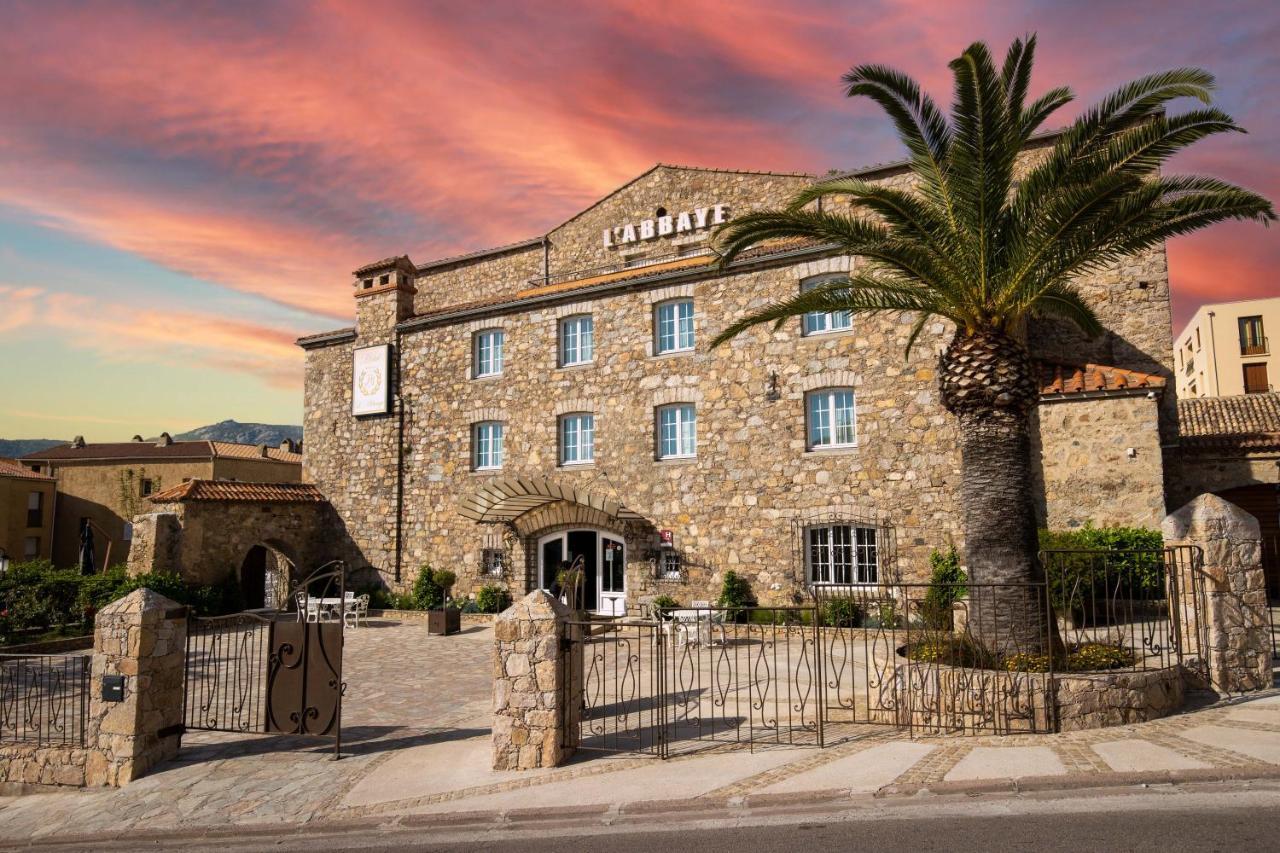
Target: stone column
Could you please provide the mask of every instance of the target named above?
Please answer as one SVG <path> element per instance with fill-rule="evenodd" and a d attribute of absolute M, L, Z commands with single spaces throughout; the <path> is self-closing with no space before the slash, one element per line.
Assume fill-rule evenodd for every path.
<path fill-rule="evenodd" d="M 571 612 L 566 605 L 542 590 L 534 590 L 495 619 L 493 757 L 494 770 L 531 769 L 559 766 L 573 754 L 580 717 L 580 679 L 572 674 L 582 669 L 569 662 L 570 654 L 562 653 L 561 643 Z M 573 643 L 570 648 L 581 658 L 582 643 Z"/>
<path fill-rule="evenodd" d="M 183 717 L 184 667 L 186 632 L 186 608 L 144 587 L 106 606 L 96 616 L 86 744 L 89 752 L 85 784 L 119 786 L 136 779 L 160 762 L 176 756 Z M 106 701 L 103 694 L 104 676 L 123 676 L 123 701 Z"/>
<path fill-rule="evenodd" d="M 1234 693 L 1268 688 L 1272 685 L 1270 631 L 1264 572 L 1261 563 L 1261 538 L 1258 520 L 1230 502 L 1211 494 L 1203 494 L 1165 518 L 1161 528 L 1167 545 L 1196 545 L 1203 551 L 1203 565 L 1197 569 L 1205 592 L 1200 619 L 1206 623 L 1206 630 L 1190 645 L 1207 664 L 1210 686 L 1219 692 Z M 1187 594 L 1200 587 L 1192 586 L 1191 567 L 1180 567 L 1184 600 L 1178 610 L 1184 614 L 1184 635 L 1196 630 L 1187 623 Z"/>

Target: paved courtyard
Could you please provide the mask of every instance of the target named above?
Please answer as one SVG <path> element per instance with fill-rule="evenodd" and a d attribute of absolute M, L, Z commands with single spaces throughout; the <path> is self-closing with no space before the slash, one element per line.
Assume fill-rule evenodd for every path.
<path fill-rule="evenodd" d="M 101 833 L 111 835 L 323 821 L 394 820 L 403 815 L 463 811 L 658 806 L 651 801 L 712 801 L 841 794 L 859 796 L 1021 780 L 1096 784 L 1134 772 L 1162 779 L 1280 775 L 1280 691 L 1273 690 L 1238 703 L 1221 704 L 1147 724 L 1067 734 L 913 739 L 890 727 L 862 726 L 828 749 L 782 746 L 753 750 L 723 747 L 661 761 L 646 757 L 582 758 L 561 769 L 522 773 L 489 771 L 489 746 L 492 628 L 476 626 L 448 639 L 427 635 L 424 622 L 378 622 L 348 634 L 344 663 L 348 691 L 344 706 L 344 758 L 333 762 L 330 743 L 276 737 L 193 733 L 185 736 L 180 759 L 122 789 L 69 790 L 0 799 L 0 841 Z"/>

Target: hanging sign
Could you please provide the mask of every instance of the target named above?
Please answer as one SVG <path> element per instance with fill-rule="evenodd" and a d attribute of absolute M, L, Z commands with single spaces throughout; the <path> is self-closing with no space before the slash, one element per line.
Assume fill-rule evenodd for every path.
<path fill-rule="evenodd" d="M 390 356 L 390 345 L 380 345 L 356 349 L 353 354 L 353 374 L 352 411 L 353 415 L 386 414 L 390 409 L 389 378 Z"/>

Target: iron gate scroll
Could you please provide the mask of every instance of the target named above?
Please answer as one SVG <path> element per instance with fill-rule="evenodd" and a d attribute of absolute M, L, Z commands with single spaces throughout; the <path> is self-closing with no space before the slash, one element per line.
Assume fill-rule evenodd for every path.
<path fill-rule="evenodd" d="M 847 739 L 865 725 L 893 725 L 914 735 L 1042 733 L 1058 731 L 1056 685 L 1069 672 L 1155 670 L 1177 665 L 1203 669 L 1205 588 L 1199 548 L 1180 547 L 1142 551 L 1044 552 L 1045 580 L 1018 584 L 889 584 L 814 588 L 808 607 L 703 608 L 662 611 L 643 621 L 575 621 L 567 624 L 562 643 L 567 662 L 565 707 L 581 713 L 580 722 L 566 728 L 566 747 L 659 755 L 711 744 L 821 746 Z"/>
<path fill-rule="evenodd" d="M 336 757 L 341 748 L 342 658 L 346 602 L 343 564 L 331 562 L 300 583 L 290 601 L 300 609 L 296 612 L 241 613 L 222 617 L 192 618 L 189 625 L 185 664 L 184 729 L 191 730 L 294 735 L 334 739 Z M 332 602 L 332 612 L 324 613 L 317 602 Z"/>

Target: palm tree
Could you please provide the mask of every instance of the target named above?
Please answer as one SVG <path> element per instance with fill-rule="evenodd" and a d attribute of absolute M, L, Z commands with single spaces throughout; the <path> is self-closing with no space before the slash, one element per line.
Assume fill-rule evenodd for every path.
<path fill-rule="evenodd" d="M 975 43 L 949 64 L 954 76 L 954 102 L 949 119 L 913 79 L 879 64 L 858 66 L 843 77 L 848 97 L 868 96 L 885 110 L 907 148 L 913 187 L 908 190 L 838 176 L 801 190 L 784 209 L 748 213 L 721 227 L 716 236 L 725 266 L 749 246 L 780 238 L 808 238 L 866 260 L 848 277 L 774 304 L 731 324 L 711 345 L 717 347 L 756 324 L 775 323 L 811 312 L 910 312 L 914 319 L 906 354 L 931 318 L 949 320 L 956 330 L 939 363 L 941 402 L 959 423 L 962 479 L 960 492 L 967 567 L 973 584 L 1002 584 L 1001 605 L 970 615 L 977 638 L 999 651 L 1042 649 L 1047 633 L 1043 603 L 1020 585 L 1040 578 L 1032 503 L 1029 417 L 1039 395 L 1025 338 L 1027 320 L 1044 317 L 1062 318 L 1092 337 L 1103 328 L 1074 279 L 1160 245 L 1164 240 L 1227 219 L 1273 220 L 1276 215 L 1266 198 L 1211 177 L 1162 175 L 1159 168 L 1171 155 L 1210 135 L 1241 130 L 1228 115 L 1209 106 L 1214 77 L 1201 69 L 1183 68 L 1147 76 L 1125 85 L 1082 114 L 1054 139 L 1041 158 L 1018 158 L 1051 114 L 1074 99 L 1069 89 L 1060 86 L 1027 103 L 1036 38 L 1014 41 L 1000 70 L 984 43 Z M 1196 98 L 1205 105 L 1173 117 L 1165 113 L 1166 103 L 1181 97 Z"/>

